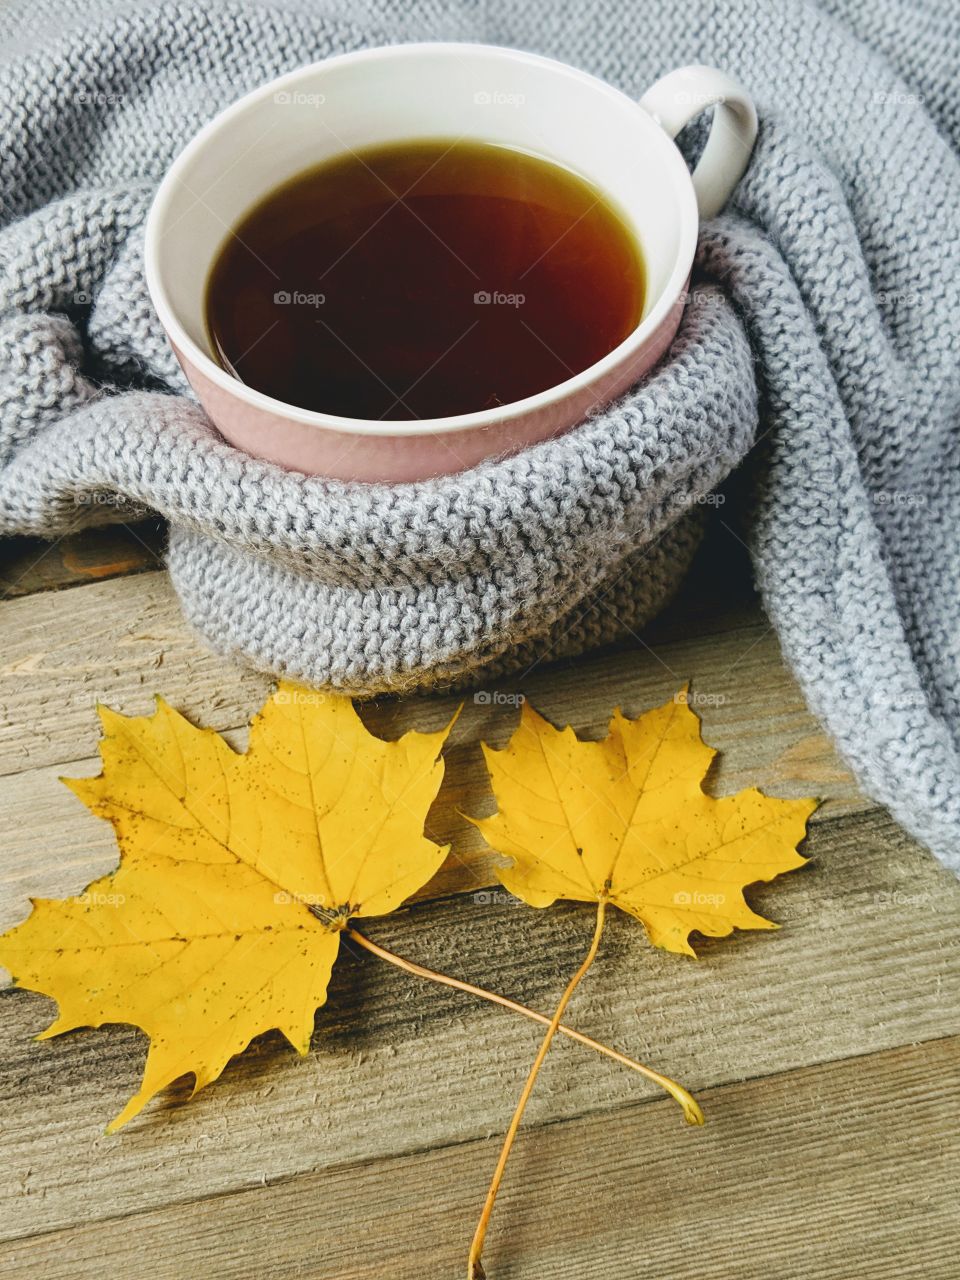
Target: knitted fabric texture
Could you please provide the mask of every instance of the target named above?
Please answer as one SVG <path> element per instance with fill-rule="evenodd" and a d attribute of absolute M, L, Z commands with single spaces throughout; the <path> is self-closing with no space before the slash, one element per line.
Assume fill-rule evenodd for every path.
<path fill-rule="evenodd" d="M 955 869 L 960 870 L 960 168 L 960 14 L 953 0 L 932 0 L 920 10 L 896 0 L 830 0 L 818 6 L 778 0 L 553 0 L 402 3 L 398 0 L 199 4 L 16 0 L 0 12 L 0 533 L 58 534 L 81 525 L 157 509 L 170 519 L 169 569 L 189 620 L 219 649 L 266 669 L 362 693 L 457 681 L 577 651 L 639 627 L 670 595 L 691 558 L 703 525 L 703 497 L 748 455 L 754 498 L 743 519 L 765 605 L 811 706 L 827 725 L 866 789 Z M 472 40 L 521 46 L 579 65 L 637 97 L 661 73 L 688 62 L 712 63 L 741 79 L 757 99 L 762 127 L 753 160 L 728 212 L 702 228 L 695 287 L 673 350 L 648 381 L 564 437 L 454 477 L 392 488 L 349 485 L 287 473 L 228 448 L 191 398 L 143 286 L 142 231 L 151 196 L 167 165 L 203 122 L 263 80 L 337 51 L 424 38 Z"/>

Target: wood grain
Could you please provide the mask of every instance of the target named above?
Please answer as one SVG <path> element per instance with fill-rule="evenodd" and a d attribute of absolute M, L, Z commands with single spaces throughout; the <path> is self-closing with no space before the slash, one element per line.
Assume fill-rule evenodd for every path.
<path fill-rule="evenodd" d="M 775 1275 L 797 1280 L 925 1280 L 956 1275 L 956 1204 L 960 1186 L 960 1039 L 952 1038 L 710 1090 L 702 1095 L 709 1119 L 703 1130 L 687 1130 L 669 1102 L 621 1107 L 614 1115 L 595 1115 L 522 1131 L 493 1222 L 484 1259 L 492 1280 L 687 1280 L 766 1280 Z M 220 1280 L 385 1280 L 457 1280 L 500 1140 L 489 1138 L 388 1160 L 341 1164 L 230 1195 L 206 1196 L 187 1178 L 179 1183 L 180 1201 L 167 1207 L 12 1243 L 0 1249 L 0 1276 L 76 1280 L 147 1273 L 159 1280 L 206 1276 Z M 469 1105 L 462 1094 L 451 1105 Z"/>
<path fill-rule="evenodd" d="M 245 724 L 271 684 L 268 678 L 230 664 L 205 649 L 184 622 L 167 576 L 158 572 L 4 604 L 0 616 L 0 774 L 83 761 L 94 757 L 99 728 L 92 712 L 99 699 L 128 714 L 148 713 L 156 690 L 189 715 L 221 731 Z M 739 746 L 735 759 L 726 761 L 729 778 L 760 767 L 773 779 L 808 787 L 814 777 L 830 785 L 831 799 L 850 807 L 864 807 L 849 773 L 828 744 L 781 661 L 772 629 L 757 605 L 737 604 L 715 617 L 707 635 L 671 626 L 670 614 L 648 636 L 619 649 L 535 669 L 527 676 L 471 695 L 454 741 L 468 744 L 481 736 L 500 741 L 512 730 L 512 699 L 521 692 L 553 718 L 566 718 L 582 732 L 600 734 L 616 704 L 632 713 L 673 695 L 692 676 L 693 696 L 707 735 L 728 755 Z M 402 699 L 389 698 L 370 704 L 370 724 L 385 733 L 442 724 L 460 699 L 449 693 Z"/>
<path fill-rule="evenodd" d="M 97 773 L 98 700 L 129 714 L 150 713 L 156 690 L 196 722 L 225 731 L 236 746 L 244 742 L 243 726 L 271 688 L 269 679 L 224 662 L 201 647 L 184 623 L 165 574 L 148 574 L 6 604 L 0 615 L 0 819 L 13 837 L 0 862 L 0 930 L 26 915 L 29 896 L 57 896 L 76 891 L 116 864 L 116 853 L 111 828 L 93 818 L 57 780 L 58 775 L 83 776 Z M 437 840 L 454 844 L 451 858 L 424 894 L 429 897 L 480 888 L 493 882 L 493 862 L 478 832 L 459 815 L 490 812 L 491 803 L 478 742 L 504 743 L 516 722 L 516 698 L 523 694 L 556 723 L 571 723 L 584 736 L 601 736 L 615 705 L 633 715 L 675 695 L 686 679 L 694 677 L 691 698 L 702 719 L 705 738 L 723 753 L 708 783 L 718 795 L 752 784 L 781 796 L 819 795 L 825 802 L 814 821 L 872 808 L 808 711 L 782 660 L 772 631 L 758 608 L 735 600 L 728 615 L 714 615 L 711 634 L 692 633 L 669 613 L 648 641 L 531 672 L 527 678 L 469 695 L 447 751 L 447 780 L 427 824 Z M 450 693 L 367 703 L 361 713 L 374 732 L 393 737 L 410 728 L 437 728 L 449 719 L 461 698 Z"/>
<path fill-rule="evenodd" d="M 143 1210 L 180 1200 L 185 1186 L 210 1196 L 352 1160 L 369 1159 L 480 1138 L 501 1129 L 539 1038 L 537 1027 L 450 990 L 436 988 L 348 950 L 336 969 L 329 1003 L 319 1012 L 312 1053 L 302 1061 L 272 1036 L 232 1063 L 221 1080 L 183 1107 L 189 1088 L 182 1082 L 116 1138 L 104 1138 L 102 1128 L 136 1087 L 144 1056 L 143 1038 L 127 1027 L 80 1032 L 37 1044 L 30 1040 L 51 1018 L 47 999 L 11 989 L 0 997 L 0 1121 L 8 1176 L 0 1187 L 0 1238 L 25 1235 Z M 618 913 L 612 921 L 599 963 L 578 994 L 570 1021 L 698 1089 L 960 1033 L 960 885 L 878 812 L 821 822 L 808 843 L 815 864 L 751 895 L 757 908 L 786 926 L 781 930 L 704 943 L 699 963 L 652 950 L 635 922 Z M 590 941 L 589 909 L 570 904 L 543 911 L 469 897 L 421 906 L 369 925 L 370 935 L 403 955 L 549 1009 Z M 653 1095 L 642 1080 L 565 1043 L 552 1054 L 529 1110 L 534 1124 L 607 1111 Z"/>
<path fill-rule="evenodd" d="M 487 1247 L 491 1280 L 676 1280 L 694 1273 L 708 1280 L 849 1280 L 953 1275 L 960 1241 L 955 1206 L 960 1183 L 960 886 L 859 790 L 807 710 L 750 590 L 716 571 L 731 547 L 714 544 L 671 610 L 625 646 L 537 669 L 468 701 L 454 732 L 443 796 L 429 816 L 433 835 L 456 843 L 453 855 L 413 908 L 368 925 L 372 937 L 409 957 L 549 1010 L 589 941 L 586 910 L 570 905 L 536 913 L 490 890 L 494 862 L 457 812 L 490 809 L 478 742 L 507 739 L 520 692 L 552 719 L 599 737 L 615 704 L 633 714 L 672 696 L 690 676 L 706 739 L 724 754 L 707 783 L 718 795 L 752 783 L 780 796 L 821 795 L 808 846 L 812 866 L 752 895 L 753 905 L 786 928 L 702 945 L 698 964 L 651 950 L 635 922 L 616 916 L 569 1020 L 682 1080 L 697 1092 L 709 1118 L 705 1130 L 687 1130 L 676 1108 L 635 1076 L 565 1042 L 553 1050 L 531 1105 Z M 541 1033 L 516 1017 L 414 979 L 347 947 L 304 1061 L 273 1035 L 260 1039 L 188 1107 L 189 1082 L 180 1082 L 116 1139 L 101 1130 L 138 1084 L 145 1042 L 133 1028 L 105 1028 L 34 1043 L 53 1010 L 44 997 L 9 989 L 0 993 L 0 1116 L 5 1174 L 0 1191 L 0 1276 L 77 1279 L 148 1272 L 165 1280 L 321 1277 L 327 1280 L 444 1280 L 458 1276 L 498 1143 Z M 243 749 L 245 724 L 271 682 L 210 655 L 185 626 L 165 574 L 149 572 L 6 602 L 0 610 L 0 929 L 25 915 L 28 895 L 73 893 L 117 861 L 113 836 L 56 779 L 96 772 L 97 698 L 133 715 L 150 711 L 154 690 Z M 439 693 L 364 704 L 367 725 L 385 736 L 444 723 L 460 697 Z M 48 568 L 14 590 L 70 585 Z"/>
<path fill-rule="evenodd" d="M 0 598 L 9 599 L 157 569 L 161 565 L 166 535 L 164 522 L 157 517 L 135 523 L 110 525 L 69 534 L 54 540 L 25 537 L 0 540 Z"/>

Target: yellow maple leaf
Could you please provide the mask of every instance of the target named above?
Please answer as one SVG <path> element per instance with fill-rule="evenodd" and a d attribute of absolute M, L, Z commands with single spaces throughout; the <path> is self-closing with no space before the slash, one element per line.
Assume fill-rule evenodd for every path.
<path fill-rule="evenodd" d="M 524 702 L 519 725 L 504 750 L 483 749 L 498 810 L 493 817 L 472 820 L 492 847 L 513 860 L 497 873 L 505 887 L 531 905 L 543 908 L 562 898 L 597 905 L 592 941 L 584 959 L 565 987 L 515 1107 L 470 1248 L 466 1274 L 472 1280 L 485 1276 L 481 1258 L 488 1227 L 509 1156 L 532 1090 L 568 1003 L 596 959 L 608 908 L 613 905 L 641 920 L 652 943 L 669 951 L 696 955 L 689 941 L 692 932 L 721 937 L 737 929 L 777 927 L 750 909 L 743 896 L 743 887 L 800 867 L 807 861 L 795 851 L 816 801 L 767 798 L 754 788 L 716 800 L 701 787 L 715 752 L 702 742 L 699 720 L 689 708 L 685 692 L 633 721 L 614 711 L 607 737 L 599 742 L 581 741 L 569 726 L 559 731 Z M 703 1124 L 703 1113 L 694 1099 L 674 1081 L 663 1081 L 683 1107 L 688 1123 Z"/>
<path fill-rule="evenodd" d="M 409 732 L 393 743 L 369 735 L 349 699 L 282 684 L 253 720 L 247 753 L 236 754 L 216 732 L 197 729 L 158 697 L 154 715 L 128 718 L 101 707 L 103 774 L 88 780 L 64 780 L 93 812 L 113 823 L 121 852 L 120 868 L 68 901 L 37 900 L 30 918 L 0 938 L 0 958 L 20 985 L 55 998 L 60 1013 L 41 1039 L 82 1026 L 121 1022 L 139 1026 L 151 1039 L 141 1088 L 107 1129 L 112 1132 L 138 1113 L 157 1092 L 182 1075 L 194 1075 L 196 1091 L 218 1077 L 229 1060 L 263 1032 L 277 1027 L 302 1055 L 308 1050 L 316 1009 L 324 1002 L 343 927 L 351 916 L 384 915 L 432 877 L 449 851 L 423 835 L 424 820 L 444 775 L 439 753 L 451 726 L 434 733 Z"/>
<path fill-rule="evenodd" d="M 499 812 L 490 818 L 472 819 L 493 848 L 514 859 L 511 866 L 497 870 L 504 887 L 531 905 L 544 908 L 559 898 L 614 904 L 641 921 L 653 945 L 692 956 L 691 932 L 720 937 L 735 929 L 768 929 L 777 927 L 747 906 L 742 888 L 804 865 L 806 860 L 795 851 L 817 801 L 772 799 L 754 788 L 718 800 L 704 793 L 701 783 L 716 752 L 702 742 L 699 720 L 681 695 L 633 721 L 615 711 L 604 741 L 581 741 L 569 726 L 559 731 L 524 703 L 519 726 L 503 751 L 483 748 Z"/>

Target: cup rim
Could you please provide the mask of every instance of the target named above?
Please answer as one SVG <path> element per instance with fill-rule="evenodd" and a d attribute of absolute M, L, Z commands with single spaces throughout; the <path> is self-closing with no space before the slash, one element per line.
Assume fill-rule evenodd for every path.
<path fill-rule="evenodd" d="M 359 49 L 306 64 L 271 80 L 245 94 L 211 119 L 192 137 L 167 170 L 155 194 L 146 220 L 144 253 L 147 288 L 162 325 L 178 355 L 215 386 L 249 406 L 299 424 L 347 434 L 392 437 L 451 434 L 504 424 L 543 410 L 588 388 L 618 368 L 655 333 L 678 301 L 689 276 L 697 244 L 699 217 L 690 172 L 671 138 L 637 100 L 597 77 L 563 62 L 522 50 L 476 42 L 418 42 Z M 680 216 L 679 247 L 668 281 L 652 307 L 623 341 L 595 363 L 567 379 L 523 399 L 491 409 L 436 418 L 382 421 L 346 417 L 302 408 L 260 392 L 230 375 L 190 336 L 174 310 L 163 283 L 161 262 L 164 219 L 182 172 L 226 124 L 245 111 L 324 68 L 352 62 L 374 62 L 415 55 L 445 57 L 460 53 L 482 53 L 524 64 L 544 67 L 586 84 L 607 97 L 629 106 L 660 154 L 667 171 L 672 172 Z"/>

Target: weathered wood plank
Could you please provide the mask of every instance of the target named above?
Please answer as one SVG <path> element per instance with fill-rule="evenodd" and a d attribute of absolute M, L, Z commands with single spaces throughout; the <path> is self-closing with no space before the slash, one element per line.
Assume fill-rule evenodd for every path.
<path fill-rule="evenodd" d="M 93 711 L 98 698 L 129 714 L 150 711 L 153 691 L 160 691 L 184 712 L 219 730 L 243 726 L 269 687 L 269 679 L 225 662 L 206 650 L 185 625 L 166 574 L 147 574 L 4 604 L 0 616 L 0 774 L 93 758 L 99 729 Z M 832 801 L 848 810 L 865 806 L 849 774 L 806 709 L 794 682 L 784 667 L 770 626 L 756 605 L 747 609 L 738 601 L 714 619 L 712 635 L 692 635 L 687 627 L 672 631 L 670 613 L 649 633 L 650 641 L 533 671 L 524 680 L 499 682 L 484 706 L 470 697 L 454 743 L 473 743 L 480 736 L 502 739 L 511 727 L 511 699 L 521 690 L 547 714 L 573 722 L 580 731 L 599 733 L 617 703 L 633 712 L 672 695 L 691 677 L 706 733 L 729 756 L 736 747 L 740 754 L 726 762 L 731 780 L 748 770 L 754 780 L 804 788 L 820 782 Z M 370 706 L 371 725 L 384 732 L 441 724 L 460 699 L 449 694 L 384 700 Z"/>
<path fill-rule="evenodd" d="M 702 1096 L 710 1118 L 704 1130 L 686 1131 L 670 1103 L 625 1106 L 614 1112 L 521 1132 L 484 1253 L 491 1280 L 608 1280 L 611 1276 L 684 1280 L 693 1273 L 705 1280 L 765 1280 L 774 1275 L 799 1280 L 921 1280 L 955 1274 L 960 1235 L 960 1040 L 953 1038 L 710 1090 Z M 185 1203 L 9 1244 L 0 1249 L 0 1276 L 76 1280 L 146 1272 L 160 1280 L 206 1275 L 222 1280 L 295 1280 L 440 1280 L 458 1276 L 500 1140 L 491 1138 L 414 1155 L 326 1169 L 231 1195 L 197 1199 L 204 1187 L 185 1177 L 177 1187 Z M 499 1101 L 503 1123 L 510 1107 L 509 1094 Z M 473 1105 L 461 1094 L 453 1107 Z"/>
<path fill-rule="evenodd" d="M 313 1049 L 304 1061 L 269 1037 L 231 1065 L 222 1080 L 182 1107 L 188 1086 L 181 1084 L 116 1138 L 103 1137 L 103 1126 L 136 1087 L 145 1052 L 141 1036 L 127 1028 L 78 1033 L 37 1044 L 30 1040 L 52 1016 L 49 1001 L 15 990 L 0 995 L 0 1122 L 7 1175 L 0 1187 L 0 1238 L 21 1236 L 159 1207 L 189 1196 L 213 1195 L 343 1163 L 345 1153 L 362 1160 L 481 1138 L 501 1129 L 537 1042 L 538 1028 L 454 992 L 423 984 L 369 957 L 346 954 L 337 968 L 329 1003 L 319 1012 Z M 571 1021 L 698 1089 L 960 1033 L 960 885 L 880 812 L 821 822 L 808 843 L 815 865 L 751 895 L 758 908 L 784 924 L 783 930 L 705 943 L 698 963 L 651 950 L 635 922 L 619 914 L 612 922 L 600 960 L 571 1010 Z M 546 1009 L 551 1007 L 589 941 L 589 909 L 566 904 L 543 912 L 469 897 L 418 907 L 368 926 L 373 937 L 403 954 Z M 530 1108 L 532 1124 L 606 1112 L 651 1095 L 644 1082 L 575 1046 L 560 1044 Z M 855 1113 L 849 1120 L 849 1141 L 860 1142 Z M 686 1160 L 702 1160 L 693 1138 Z"/>
<path fill-rule="evenodd" d="M 8 599 L 157 569 L 162 563 L 165 534 L 165 523 L 157 517 L 131 524 L 110 525 L 69 534 L 51 541 L 31 537 L 0 540 L 0 598 Z"/>
<path fill-rule="evenodd" d="M 81 776 L 96 773 L 97 699 L 128 713 L 149 713 L 155 689 L 199 723 L 232 732 L 235 743 L 244 741 L 241 727 L 269 690 L 269 679 L 221 661 L 202 648 L 184 625 L 166 575 L 153 574 L 5 604 L 0 614 L 0 819 L 12 836 L 0 861 L 0 930 L 24 916 L 28 897 L 72 893 L 115 864 L 111 829 L 91 817 L 57 780 L 59 774 Z M 481 887 L 492 882 L 492 862 L 477 831 L 458 814 L 489 812 L 490 800 L 478 741 L 502 744 L 515 724 L 517 695 L 521 690 L 544 714 L 587 735 L 601 736 L 614 705 L 634 714 L 674 695 L 687 677 L 694 677 L 693 700 L 703 719 L 705 737 L 723 753 L 710 784 L 718 794 L 755 783 L 780 796 L 819 795 L 827 801 L 814 820 L 871 807 L 805 707 L 763 615 L 737 601 L 723 631 L 723 614 L 713 621 L 718 630 L 709 637 L 674 631 L 668 614 L 651 635 L 655 641 L 533 671 L 526 679 L 484 691 L 489 702 L 469 695 L 447 752 L 447 780 L 428 824 L 438 839 L 454 844 L 454 853 L 427 892 L 428 896 Z M 410 728 L 436 728 L 450 718 L 459 698 L 438 694 L 405 700 L 385 699 L 365 705 L 363 715 L 374 732 L 393 737 Z"/>
<path fill-rule="evenodd" d="M 91 776 L 99 770 L 97 759 L 89 759 L 62 766 L 0 776 L 0 819 L 10 835 L 0 858 L 0 932 L 25 917 L 31 897 L 62 896 L 79 891 L 95 878 L 114 869 L 118 856 L 111 826 L 93 817 L 59 780 L 60 775 Z M 496 861 L 475 828 L 459 815 L 489 812 L 492 806 L 478 739 L 502 741 L 513 722 L 513 714 L 504 715 L 505 724 L 493 724 L 493 716 L 477 715 L 469 705 L 453 746 L 448 748 L 445 785 L 429 816 L 428 828 L 439 842 L 453 844 L 452 853 L 440 871 L 418 896 L 427 898 L 482 888 L 493 884 Z M 770 754 L 761 764 L 762 741 L 732 740 L 710 782 L 717 795 L 759 782 L 769 792 L 780 795 L 825 794 L 835 787 L 835 798 L 814 815 L 814 824 L 833 814 L 867 809 L 869 803 L 855 792 L 830 759 L 833 750 L 821 735 L 811 734 L 777 752 L 777 743 L 767 743 Z M 390 736 L 406 729 L 408 716 L 395 717 L 390 707 L 363 713 L 373 729 Z M 728 731 L 704 732 L 711 743 L 727 739 Z M 228 731 L 226 736 L 235 746 L 243 743 L 243 731 Z M 557 705 L 552 713 L 559 723 L 568 718 Z M 537 697 L 537 705 L 543 709 L 550 697 Z M 588 732 L 602 732 L 602 727 L 590 724 Z M 765 722 L 757 718 L 758 733 Z"/>

